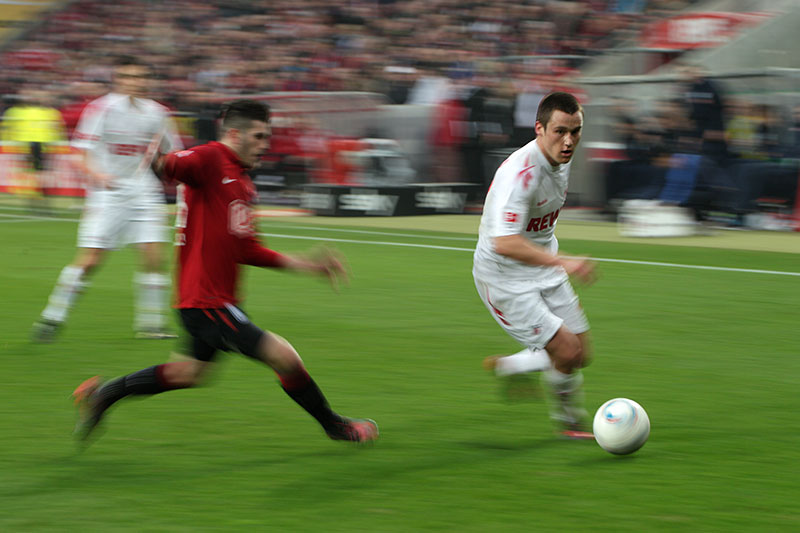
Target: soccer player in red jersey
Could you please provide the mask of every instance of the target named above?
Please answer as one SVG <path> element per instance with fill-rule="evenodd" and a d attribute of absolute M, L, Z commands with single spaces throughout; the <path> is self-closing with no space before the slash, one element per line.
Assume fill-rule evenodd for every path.
<path fill-rule="evenodd" d="M 326 275 L 335 288 L 340 278 L 346 280 L 346 270 L 335 254 L 327 250 L 313 258 L 282 254 L 262 246 L 255 236 L 251 210 L 256 190 L 246 171 L 256 163 L 270 143 L 269 107 L 253 100 L 238 100 L 224 107 L 219 141 L 157 157 L 153 167 L 163 178 L 180 181 L 184 200 L 178 216 L 177 244 L 179 248 L 177 309 L 187 335 L 183 335 L 183 351 L 191 357 L 154 366 L 104 382 L 98 377 L 89 378 L 77 388 L 74 395 L 79 408 L 79 419 L 75 436 L 85 441 L 98 425 L 109 407 L 126 396 L 150 395 L 197 385 L 219 351 L 237 351 L 269 366 L 276 372 L 286 393 L 318 421 L 331 439 L 364 442 L 377 440 L 379 428 L 373 420 L 346 418 L 335 413 L 306 369 L 298 354 L 288 341 L 276 334 L 258 329 L 238 306 L 237 294 L 239 265 L 243 264 Z"/>

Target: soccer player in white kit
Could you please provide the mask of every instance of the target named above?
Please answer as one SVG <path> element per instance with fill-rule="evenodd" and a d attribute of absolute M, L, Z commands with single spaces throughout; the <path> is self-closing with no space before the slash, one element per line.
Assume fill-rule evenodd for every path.
<path fill-rule="evenodd" d="M 592 282 L 594 275 L 593 262 L 558 256 L 558 242 L 554 234 L 555 225 L 566 198 L 571 157 L 580 140 L 584 115 L 582 107 L 574 96 L 568 93 L 556 92 L 548 95 L 540 102 L 535 125 L 536 139 L 513 153 L 498 169 L 486 197 L 479 232 L 479 239 L 474 255 L 473 277 L 480 297 L 499 325 L 525 348 L 515 355 L 488 357 L 485 364 L 499 376 L 511 376 L 540 371 L 552 394 L 551 416 L 560 426 L 562 435 L 572 438 L 592 438 L 586 427 L 586 412 L 582 404 L 582 376 L 580 369 L 589 362 L 589 325 L 569 280 L 570 276 L 584 282 Z"/>
<path fill-rule="evenodd" d="M 84 110 L 74 133 L 72 145 L 82 154 L 81 166 L 87 177 L 86 199 L 78 232 L 77 253 L 72 263 L 63 268 L 48 302 L 33 330 L 32 339 L 39 342 L 51 342 L 63 326 L 78 295 L 87 287 L 89 278 L 102 263 L 107 252 L 125 244 L 137 244 L 142 252 L 141 270 L 135 274 L 136 297 L 134 329 L 138 338 L 172 338 L 165 327 L 165 314 L 170 285 L 163 256 L 163 249 L 168 239 L 165 202 L 162 185 L 149 166 L 157 151 L 166 152 L 183 148 L 167 108 L 146 97 L 151 75 L 150 67 L 127 56 L 118 60 L 114 67 L 112 92 L 93 101 Z"/>

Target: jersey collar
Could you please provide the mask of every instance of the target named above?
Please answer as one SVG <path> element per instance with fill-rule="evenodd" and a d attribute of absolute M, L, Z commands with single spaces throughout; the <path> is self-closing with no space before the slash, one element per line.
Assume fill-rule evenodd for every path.
<path fill-rule="evenodd" d="M 217 141 L 212 141 L 208 144 L 218 147 L 228 160 L 232 163 L 236 164 L 244 170 L 246 170 L 246 168 L 241 162 L 237 154 L 230 148 L 226 145 Z"/>

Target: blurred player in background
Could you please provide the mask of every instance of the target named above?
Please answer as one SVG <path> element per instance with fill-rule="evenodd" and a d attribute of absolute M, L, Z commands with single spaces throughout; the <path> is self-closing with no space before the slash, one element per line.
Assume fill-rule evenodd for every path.
<path fill-rule="evenodd" d="M 126 56 L 117 62 L 113 74 L 114 90 L 86 105 L 74 134 L 73 146 L 82 153 L 81 167 L 88 181 L 84 211 L 78 231 L 78 251 L 74 261 L 62 270 L 45 309 L 34 326 L 32 337 L 37 342 L 51 342 L 65 322 L 77 297 L 86 287 L 92 274 L 102 263 L 107 252 L 125 244 L 138 244 L 142 253 L 142 270 L 135 275 L 136 297 L 134 328 L 138 338 L 172 338 L 165 326 L 165 311 L 169 289 L 169 278 L 165 271 L 163 248 L 168 239 L 163 187 L 150 168 L 153 156 L 159 149 L 167 151 L 181 148 L 181 143 L 167 109 L 146 97 L 151 75 L 150 67 Z"/>
<path fill-rule="evenodd" d="M 3 150 L 19 156 L 11 171 L 12 192 L 28 199 L 33 212 L 47 211 L 45 192 L 44 173 L 50 166 L 50 157 L 59 149 L 64 149 L 66 145 L 65 125 L 60 112 L 49 104 L 51 99 L 48 91 L 26 88 L 20 92 L 20 102 L 6 110 L 2 119 L 2 132 Z"/>
<path fill-rule="evenodd" d="M 584 259 L 571 259 L 558 255 L 558 242 L 554 234 L 555 224 L 566 199 L 570 162 L 581 136 L 584 116 L 582 107 L 572 94 L 556 92 L 545 97 L 539 105 L 535 127 L 537 138 L 513 153 L 498 169 L 486 198 L 474 258 L 473 276 L 481 299 L 500 326 L 526 348 L 515 355 L 487 357 L 485 365 L 499 376 L 511 378 L 540 370 L 552 394 L 551 417 L 559 423 L 563 435 L 572 438 L 591 438 L 592 434 L 586 430 L 586 412 L 583 407 L 581 369 L 589 360 L 589 325 L 569 280 L 570 275 L 584 282 L 593 282 L 594 264 Z"/>
<path fill-rule="evenodd" d="M 271 367 L 277 374 L 286 393 L 318 421 L 331 439 L 361 442 L 376 440 L 378 426 L 370 419 L 350 419 L 334 413 L 293 347 L 279 335 L 261 329 L 252 323 L 238 305 L 239 264 L 244 264 L 325 275 L 336 288 L 339 278 L 346 279 L 346 270 L 335 254 L 325 251 L 306 257 L 280 254 L 261 245 L 255 235 L 251 210 L 257 192 L 246 171 L 255 165 L 270 144 L 269 107 L 251 100 L 240 100 L 226 106 L 221 123 L 221 140 L 158 158 L 156 168 L 167 178 L 180 181 L 184 204 L 179 214 L 177 240 L 179 249 L 177 309 L 186 332 L 180 340 L 182 358 L 101 383 L 97 376 L 86 381 L 74 391 L 81 415 L 75 435 L 85 440 L 94 430 L 110 406 L 124 397 L 155 394 L 195 386 L 207 371 L 219 350 L 239 352 Z"/>

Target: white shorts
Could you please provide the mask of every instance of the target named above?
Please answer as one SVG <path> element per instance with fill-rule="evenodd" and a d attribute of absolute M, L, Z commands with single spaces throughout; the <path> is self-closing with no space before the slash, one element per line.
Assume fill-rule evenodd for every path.
<path fill-rule="evenodd" d="M 563 324 L 573 333 L 578 334 L 586 332 L 590 329 L 587 318 L 580 305 L 579 300 L 570 283 L 566 281 L 553 285 L 543 285 L 539 282 L 528 280 L 503 280 L 499 282 L 475 278 L 475 284 L 482 301 L 495 319 L 506 332 L 521 344 L 533 350 L 544 349 Z"/>
<path fill-rule="evenodd" d="M 84 210 L 78 230 L 78 247 L 85 248 L 114 249 L 124 245 L 155 242 L 168 242 L 167 217 L 163 196 L 143 193 L 140 197 L 132 197 L 119 191 L 104 190 L 87 192 Z"/>

